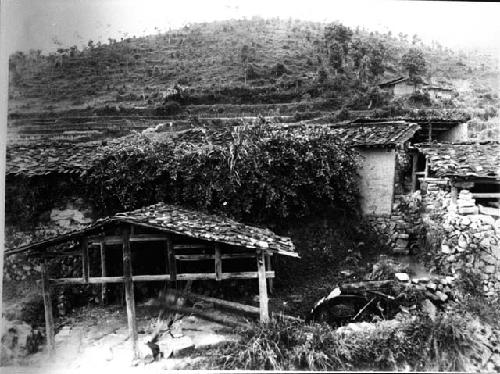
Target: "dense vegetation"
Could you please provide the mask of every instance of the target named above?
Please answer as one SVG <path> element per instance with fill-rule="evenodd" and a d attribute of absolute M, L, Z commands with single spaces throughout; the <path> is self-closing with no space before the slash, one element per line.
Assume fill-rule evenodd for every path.
<path fill-rule="evenodd" d="M 171 137 L 153 138 L 144 135 L 132 137 L 108 147 L 103 157 L 97 159 L 85 177 L 89 190 L 89 195 L 106 214 L 135 208 L 162 201 L 228 215 L 244 222 L 274 225 L 337 209 L 345 209 L 356 213 L 357 200 L 356 154 L 342 145 L 329 133 L 318 130 L 273 131 L 263 126 L 244 129 L 235 127 L 233 131 L 222 132 L 229 138 L 221 144 L 214 144 L 208 135 L 201 142 L 177 141 Z"/>
<path fill-rule="evenodd" d="M 400 319 L 400 323 L 393 321 L 380 322 L 369 329 L 354 331 L 349 333 L 334 329 L 328 325 L 295 323 L 277 320 L 265 325 L 256 325 L 241 331 L 241 340 L 236 343 L 227 343 L 220 347 L 208 349 L 203 359 L 195 365 L 200 368 L 271 370 L 349 370 L 466 371 L 475 370 L 472 362 L 481 361 L 484 350 L 483 341 L 483 326 L 490 321 L 478 318 L 468 310 L 471 301 L 465 300 L 462 305 L 456 304 L 453 312 L 440 312 L 434 320 L 423 314 L 418 314 L 412 318 L 407 316 Z M 483 301 L 483 308 L 498 318 L 498 304 Z"/>

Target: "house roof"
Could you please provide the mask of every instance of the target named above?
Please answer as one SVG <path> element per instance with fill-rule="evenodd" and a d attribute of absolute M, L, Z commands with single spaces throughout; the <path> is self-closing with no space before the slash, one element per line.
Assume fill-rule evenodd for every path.
<path fill-rule="evenodd" d="M 44 144 L 25 146 L 20 145 L 14 146 L 8 146 L 6 154 L 6 175 L 22 175 L 30 177 L 38 175 L 43 175 L 55 173 L 64 174 L 80 173 L 85 170 L 90 166 L 91 162 L 100 152 L 100 148 L 95 145 L 68 143 L 58 143 L 50 145 Z"/>
<path fill-rule="evenodd" d="M 439 177 L 470 178 L 481 178 L 500 179 L 500 145 L 498 142 L 480 143 L 462 143 L 458 144 L 444 143 L 417 144 L 416 146 L 426 157 L 429 163 L 430 172 Z"/>
<path fill-rule="evenodd" d="M 268 229 L 245 225 L 225 217 L 190 210 L 177 206 L 159 203 L 132 211 L 117 214 L 113 216 L 100 219 L 94 223 L 82 229 L 73 231 L 41 241 L 6 251 L 6 255 L 24 252 L 40 251 L 48 247 L 70 241 L 94 233 L 100 232 L 106 226 L 118 223 L 127 223 L 147 227 L 168 233 L 181 235 L 212 242 L 217 242 L 234 246 L 258 249 L 295 257 L 299 257 L 290 238 L 277 235 Z"/>
<path fill-rule="evenodd" d="M 402 145 L 407 141 L 411 139 L 419 128 L 417 124 L 404 121 L 386 121 L 388 122 L 364 123 L 354 123 L 331 125 L 331 129 L 339 138 L 342 142 L 357 147 L 393 147 Z"/>
<path fill-rule="evenodd" d="M 377 85 L 380 87 L 385 87 L 393 85 L 407 81 L 410 78 L 406 77 L 397 77 L 399 78 L 392 79 L 388 81 L 383 82 Z"/>
<path fill-rule="evenodd" d="M 14 176 L 19 175 L 30 177 L 52 174 L 79 174 L 89 169 L 93 161 L 105 152 L 106 147 L 93 144 L 61 143 L 25 146 L 19 145 L 8 147 L 6 161 L 6 175 Z M 358 147 L 392 147 L 402 144 L 411 138 L 419 128 L 417 124 L 400 121 L 386 121 L 374 123 L 362 123 L 320 124 L 316 125 L 301 123 L 293 124 L 276 124 L 270 125 L 277 131 L 299 132 L 311 127 L 326 128 L 343 142 L 348 145 Z M 215 145 L 225 145 L 232 141 L 234 136 L 234 127 L 215 128 L 205 128 L 199 127 L 177 132 L 172 135 L 175 142 L 186 142 L 196 144 L 204 144 L 209 142 Z M 124 138 L 112 140 L 109 144 L 118 143 L 137 135 L 130 135 Z"/>

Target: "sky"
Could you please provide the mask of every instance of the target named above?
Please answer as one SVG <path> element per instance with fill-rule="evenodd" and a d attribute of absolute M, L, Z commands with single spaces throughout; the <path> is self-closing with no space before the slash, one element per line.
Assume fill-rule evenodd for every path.
<path fill-rule="evenodd" d="M 339 0 L 181 0 L 3 0 L 7 17 L 6 28 L 9 37 L 7 47 L 9 53 L 19 50 L 40 49 L 45 52 L 53 51 L 59 46 L 86 45 L 89 40 L 106 42 L 109 37 L 119 39 L 123 34 L 141 36 L 177 28 L 190 23 L 229 19 L 251 18 L 252 16 L 290 18 L 326 22 L 339 21 L 346 25 L 384 32 L 391 30 L 394 35 L 402 32 L 411 35 L 418 34 L 423 41 L 430 44 L 432 40 L 454 49 L 479 49 L 500 52 L 500 3 L 455 2 L 435 1 Z"/>

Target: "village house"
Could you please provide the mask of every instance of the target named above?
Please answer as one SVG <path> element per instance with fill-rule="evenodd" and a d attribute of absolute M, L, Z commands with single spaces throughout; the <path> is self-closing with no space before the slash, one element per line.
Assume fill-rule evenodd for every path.
<path fill-rule="evenodd" d="M 425 86 L 423 87 L 423 91 L 428 93 L 431 98 L 431 99 L 440 100 L 451 100 L 453 97 L 453 89 L 439 86 L 429 85 L 430 86 Z"/>
<path fill-rule="evenodd" d="M 423 182 L 427 184 L 436 184 L 452 191 L 452 198 L 455 202 L 462 188 L 470 191 L 480 211 L 489 214 L 499 216 L 500 200 L 500 144 L 496 142 L 486 142 L 480 143 L 463 142 L 459 143 L 425 143 L 417 144 L 416 148 L 425 159 Z"/>
<path fill-rule="evenodd" d="M 401 97 L 405 95 L 409 95 L 422 88 L 422 83 L 416 83 L 412 82 L 408 77 L 398 77 L 400 78 L 393 79 L 379 84 L 378 87 L 382 89 L 390 94 L 395 97 Z"/>

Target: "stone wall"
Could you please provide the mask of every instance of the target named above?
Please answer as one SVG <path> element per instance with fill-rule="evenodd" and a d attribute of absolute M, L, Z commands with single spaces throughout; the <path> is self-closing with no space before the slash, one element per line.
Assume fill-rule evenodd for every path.
<path fill-rule="evenodd" d="M 380 216 L 374 215 L 367 217 L 370 223 L 380 237 L 383 243 L 392 249 L 393 253 L 406 255 L 416 248 L 421 238 L 422 227 L 421 212 L 421 203 L 422 199 L 419 190 L 413 194 L 405 195 L 396 195 L 392 207 L 392 214 Z"/>
<path fill-rule="evenodd" d="M 427 230 L 427 243 L 434 244 L 435 250 L 433 254 L 436 269 L 439 273 L 444 274 L 463 276 L 469 274 L 480 278 L 482 287 L 479 291 L 490 297 L 497 297 L 500 293 L 500 251 L 499 247 L 500 231 L 500 218 L 480 213 L 470 192 L 466 190 L 460 191 L 456 204 L 452 200 L 450 193 L 434 187 L 429 190 L 424 199 L 425 212 L 424 217 L 424 224 Z"/>

